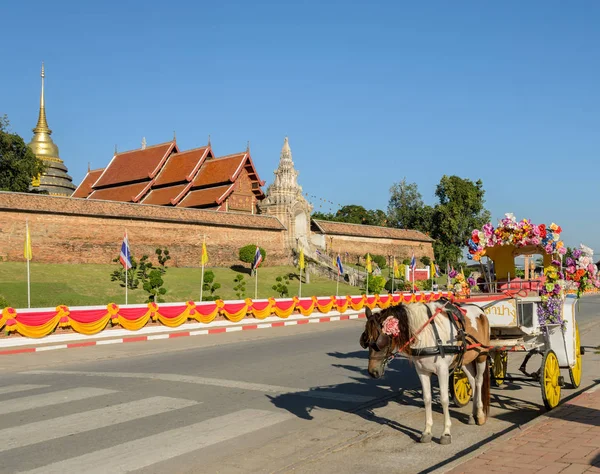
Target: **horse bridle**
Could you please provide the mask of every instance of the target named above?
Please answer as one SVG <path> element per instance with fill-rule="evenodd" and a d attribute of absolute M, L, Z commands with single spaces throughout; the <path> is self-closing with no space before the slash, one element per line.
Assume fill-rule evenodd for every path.
<path fill-rule="evenodd" d="M 379 335 L 375 341 L 365 341 L 365 344 L 363 345 L 361 340 L 361 346 L 364 348 L 371 348 L 374 352 L 379 353 L 384 350 L 379 346 L 378 342 L 380 338 L 384 338 L 388 341 L 385 345 L 385 353 L 384 357 L 375 357 L 372 359 L 379 360 L 384 360 L 383 364 L 386 365 L 395 358 L 397 352 L 394 352 L 394 348 L 393 339 L 389 336 L 383 332 L 382 328 L 378 327 Z"/>

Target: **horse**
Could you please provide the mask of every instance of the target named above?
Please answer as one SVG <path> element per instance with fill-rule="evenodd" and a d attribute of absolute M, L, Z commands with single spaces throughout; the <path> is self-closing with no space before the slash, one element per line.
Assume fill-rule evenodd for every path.
<path fill-rule="evenodd" d="M 367 307 L 366 312 L 367 319 L 365 328 L 360 338 L 360 344 L 364 349 L 369 348 L 368 373 L 376 380 L 384 375 L 386 365 L 397 353 L 401 353 L 413 362 L 422 386 L 426 418 L 425 427 L 421 435 L 420 443 L 432 442 L 432 406 L 431 375 L 436 374 L 438 378 L 441 402 L 444 415 L 444 429 L 439 443 L 443 445 L 451 444 L 449 404 L 449 381 L 451 372 L 458 367 L 463 369 L 473 390 L 473 410 L 468 423 L 483 425 L 489 416 L 490 400 L 490 385 L 489 356 L 490 331 L 488 318 L 477 305 L 456 305 L 447 300 L 439 302 L 402 304 L 374 313 Z"/>

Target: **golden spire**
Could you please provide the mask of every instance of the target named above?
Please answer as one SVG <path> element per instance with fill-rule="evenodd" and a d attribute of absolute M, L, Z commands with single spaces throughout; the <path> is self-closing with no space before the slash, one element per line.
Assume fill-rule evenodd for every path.
<path fill-rule="evenodd" d="M 41 75 L 41 90 L 39 115 L 36 127 L 33 129 L 34 135 L 30 143 L 28 144 L 38 158 L 52 161 L 62 163 L 59 157 L 59 151 L 57 146 L 55 145 L 50 136 L 52 132 L 48 126 L 45 109 L 45 101 L 44 86 L 45 74 L 44 65 L 42 62 Z"/>
<path fill-rule="evenodd" d="M 42 61 L 41 74 L 41 86 L 40 107 L 39 116 L 37 124 L 35 128 L 33 129 L 34 133 L 38 133 L 43 132 L 50 134 L 52 133 L 48 126 L 46 116 L 45 109 L 44 86 L 44 81 L 45 75 L 44 64 Z"/>
<path fill-rule="evenodd" d="M 211 146 L 211 137 L 209 133 L 208 138 L 208 146 Z"/>

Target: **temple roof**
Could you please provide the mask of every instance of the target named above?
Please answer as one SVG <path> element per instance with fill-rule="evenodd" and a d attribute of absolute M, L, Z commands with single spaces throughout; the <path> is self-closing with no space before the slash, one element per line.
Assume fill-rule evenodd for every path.
<path fill-rule="evenodd" d="M 218 158 L 207 161 L 194 178 L 192 185 L 194 187 L 201 187 L 217 183 L 234 182 L 241 171 L 247 154 L 245 152 Z"/>
<path fill-rule="evenodd" d="M 115 154 L 113 158 L 100 177 L 94 185 L 94 189 L 134 182 L 142 180 L 146 180 L 154 178 L 172 152 L 178 152 L 177 146 L 174 140 L 169 142 L 120 153 Z"/>
<path fill-rule="evenodd" d="M 210 146 L 203 147 L 172 154 L 154 180 L 153 187 L 184 182 L 191 181 L 198 170 L 203 163 L 208 157 L 212 157 L 212 151 Z"/>
<path fill-rule="evenodd" d="M 225 185 L 201 189 L 189 191 L 181 201 L 176 205 L 179 207 L 201 207 L 216 206 L 220 205 L 233 190 L 234 186 L 233 183 L 228 185 Z"/>
<path fill-rule="evenodd" d="M 86 175 L 83 180 L 74 192 L 71 197 L 80 198 L 87 198 L 92 191 L 92 186 L 97 180 L 100 176 L 104 170 L 104 168 L 88 171 Z"/>
<path fill-rule="evenodd" d="M 318 230 L 327 235 L 340 235 L 379 238 L 384 238 L 425 242 L 433 242 L 434 240 L 420 231 L 367 225 L 346 223 L 340 222 L 312 219 Z"/>
<path fill-rule="evenodd" d="M 140 199 L 140 196 L 149 185 L 148 181 L 107 188 L 94 190 L 88 197 L 89 199 L 93 199 L 124 202 L 135 202 Z"/>
<path fill-rule="evenodd" d="M 140 202 L 142 204 L 165 205 L 174 205 L 174 199 L 186 188 L 187 184 L 178 184 L 180 185 L 168 186 L 156 189 L 152 189 Z"/>

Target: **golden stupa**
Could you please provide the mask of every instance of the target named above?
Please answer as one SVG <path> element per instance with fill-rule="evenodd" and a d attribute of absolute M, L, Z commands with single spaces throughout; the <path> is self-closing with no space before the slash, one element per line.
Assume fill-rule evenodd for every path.
<path fill-rule="evenodd" d="M 47 169 L 38 179 L 34 179 L 32 183 L 32 188 L 46 191 L 51 195 L 71 196 L 76 187 L 72 182 L 72 178 L 67 174 L 68 170 L 59 156 L 59 149 L 50 136 L 52 132 L 48 126 L 45 109 L 44 84 L 45 73 L 44 68 L 44 64 L 42 62 L 41 76 L 42 84 L 41 88 L 40 107 L 38 121 L 36 127 L 33 129 L 34 135 L 31 141 L 28 145 L 32 150 L 38 159 L 42 160 L 46 164 Z"/>

